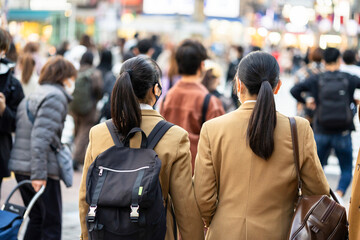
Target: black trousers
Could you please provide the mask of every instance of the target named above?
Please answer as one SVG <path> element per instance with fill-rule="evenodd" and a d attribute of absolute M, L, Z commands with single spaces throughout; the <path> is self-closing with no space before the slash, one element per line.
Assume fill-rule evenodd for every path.
<path fill-rule="evenodd" d="M 33 207 L 29 215 L 30 219 L 25 235 L 24 240 L 61 240 L 62 214 L 62 204 L 61 195 L 60 180 L 47 179 L 46 187 L 44 192 Z M 20 192 L 25 205 L 27 206 L 35 194 L 36 193 L 31 185 L 27 184 L 20 188 Z M 31 177 L 17 174 L 15 175 L 17 182 L 30 179 Z"/>

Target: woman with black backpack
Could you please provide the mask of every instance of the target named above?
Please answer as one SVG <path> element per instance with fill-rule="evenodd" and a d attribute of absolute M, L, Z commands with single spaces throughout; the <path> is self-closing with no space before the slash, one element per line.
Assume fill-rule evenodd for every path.
<path fill-rule="evenodd" d="M 123 154 L 118 154 L 113 162 L 113 168 L 98 166 L 106 163 L 100 161 L 117 151 L 138 151 L 129 149 L 138 148 L 141 142 L 146 147 L 145 139 L 150 141 L 153 131 L 164 119 L 153 107 L 161 94 L 161 71 L 155 61 L 145 56 L 130 58 L 122 66 L 119 77 L 116 82 L 111 97 L 111 109 L 112 121 L 97 125 L 91 129 L 89 136 L 90 140 L 85 159 L 79 198 L 79 204 L 81 227 L 81 239 L 89 239 L 88 230 L 94 240 L 101 235 L 107 239 L 139 239 L 140 235 L 148 230 L 148 221 L 142 219 L 147 206 L 141 204 L 143 198 L 156 194 L 147 189 L 146 183 L 143 187 L 140 172 L 146 177 L 149 169 L 153 169 L 153 165 L 132 169 L 128 166 L 123 170 L 118 170 L 119 162 L 129 160 L 129 164 L 140 164 L 141 159 L 123 160 Z M 173 126 L 164 133 L 153 149 L 160 160 L 161 168 L 159 176 L 162 191 L 163 207 L 166 211 L 166 229 L 162 237 L 153 238 L 145 233 L 146 239 L 175 239 L 177 226 L 183 239 L 204 239 L 203 224 L 196 203 L 192 183 L 190 145 L 187 132 L 178 126 Z M 118 207 L 122 202 L 113 200 L 118 197 L 116 193 L 128 185 L 127 179 L 123 182 L 116 182 L 111 190 L 105 187 L 110 179 L 109 174 L 123 173 L 125 172 L 130 174 L 139 171 L 134 185 L 140 185 L 133 192 L 124 197 L 137 201 L 128 203 L 124 199 L 125 207 Z M 114 210 L 109 212 L 109 208 L 103 208 L 105 196 L 111 197 L 110 191 L 114 198 L 109 200 Z M 127 225 L 117 218 L 125 212 Z M 104 186 L 103 191 L 96 194 L 96 188 Z M 157 223 L 155 219 L 151 224 L 157 229 Z M 98 180 L 92 183 L 94 172 Z M 143 131 L 145 136 L 136 131 Z M 128 229 L 136 229 L 130 233 Z M 133 132 L 137 132 L 132 138 Z M 103 178 L 105 174 L 109 178 Z M 136 230 L 140 225 L 140 231 Z M 107 210 L 109 214 L 104 215 Z"/>

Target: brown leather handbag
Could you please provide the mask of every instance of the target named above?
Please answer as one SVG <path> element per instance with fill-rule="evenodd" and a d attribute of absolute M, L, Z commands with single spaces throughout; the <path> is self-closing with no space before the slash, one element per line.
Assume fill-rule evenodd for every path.
<path fill-rule="evenodd" d="M 302 193 L 302 182 L 299 169 L 299 153 L 297 131 L 296 122 L 294 118 L 289 118 L 291 127 L 295 165 L 298 182 L 298 201 L 295 210 L 288 239 L 293 240 L 344 240 L 348 239 L 348 226 L 346 214 L 346 209 L 340 205 L 332 190 L 330 188 L 330 193 L 334 201 L 325 195 L 305 196 Z"/>

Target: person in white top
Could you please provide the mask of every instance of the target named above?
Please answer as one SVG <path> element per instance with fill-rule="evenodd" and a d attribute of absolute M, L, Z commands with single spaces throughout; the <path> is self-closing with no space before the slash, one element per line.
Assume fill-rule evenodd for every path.
<path fill-rule="evenodd" d="M 343 62 L 346 64 L 342 64 L 340 68 L 340 71 L 348 73 L 355 76 L 360 77 L 360 67 L 356 65 L 357 60 L 356 57 L 356 52 L 353 50 L 346 50 L 343 54 L 342 59 L 343 57 Z"/>
<path fill-rule="evenodd" d="M 18 76 L 15 76 L 20 80 L 24 93 L 25 97 L 27 97 L 33 92 L 34 92 L 38 85 L 39 76 L 37 75 L 35 67 L 36 63 L 31 53 L 25 53 L 20 56 L 19 61 L 19 69 Z"/>

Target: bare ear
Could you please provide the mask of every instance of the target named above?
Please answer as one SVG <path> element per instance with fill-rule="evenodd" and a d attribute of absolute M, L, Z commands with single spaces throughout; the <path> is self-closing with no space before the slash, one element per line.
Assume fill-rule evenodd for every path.
<path fill-rule="evenodd" d="M 279 79 L 277 86 L 275 87 L 274 94 L 276 95 L 278 92 L 282 85 L 282 81 L 280 80 Z"/>
<path fill-rule="evenodd" d="M 161 94 L 161 91 L 158 82 L 156 85 L 155 83 L 154 90 L 154 94 L 158 96 L 162 95 Z"/>

